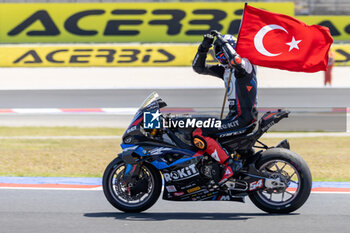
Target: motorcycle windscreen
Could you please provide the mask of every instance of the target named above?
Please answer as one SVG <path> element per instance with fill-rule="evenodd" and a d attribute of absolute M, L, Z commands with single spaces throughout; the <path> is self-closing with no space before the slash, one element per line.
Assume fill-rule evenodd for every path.
<path fill-rule="evenodd" d="M 152 105 L 153 105 L 154 101 L 155 103 L 159 102 L 157 100 L 161 99 L 158 93 L 154 91 L 143 101 L 143 102 L 140 106 L 138 110 L 139 111 L 141 111 L 147 108 Z"/>

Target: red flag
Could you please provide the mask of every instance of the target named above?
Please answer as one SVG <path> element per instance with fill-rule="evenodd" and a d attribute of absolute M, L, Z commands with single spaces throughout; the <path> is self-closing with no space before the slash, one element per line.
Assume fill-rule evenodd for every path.
<path fill-rule="evenodd" d="M 238 54 L 242 57 L 248 58 L 253 64 L 292 71 L 313 72 L 322 70 L 326 70 L 328 61 L 328 51 L 333 41 L 328 28 L 317 25 L 309 26 L 302 22 L 292 17 L 262 10 L 246 5 L 244 12 L 236 49 Z"/>

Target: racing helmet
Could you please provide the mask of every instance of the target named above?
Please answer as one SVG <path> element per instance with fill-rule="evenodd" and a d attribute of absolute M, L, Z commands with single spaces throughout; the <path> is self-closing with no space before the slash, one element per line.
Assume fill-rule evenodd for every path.
<path fill-rule="evenodd" d="M 227 64 L 228 62 L 224 55 L 224 53 L 219 43 L 217 38 L 214 42 L 214 51 L 216 59 L 222 64 Z M 227 34 L 223 36 L 223 40 L 224 38 L 233 48 L 234 49 L 236 48 L 236 44 L 237 40 L 233 35 Z"/>

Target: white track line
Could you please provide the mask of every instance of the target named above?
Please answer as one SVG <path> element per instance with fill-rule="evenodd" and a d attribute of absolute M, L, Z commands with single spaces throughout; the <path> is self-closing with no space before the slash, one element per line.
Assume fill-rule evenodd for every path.
<path fill-rule="evenodd" d="M 50 114 L 61 113 L 63 112 L 59 109 L 55 108 L 13 108 L 15 109 L 11 109 L 14 113 L 25 114 Z"/>
<path fill-rule="evenodd" d="M 81 139 L 85 140 L 94 139 L 119 139 L 123 137 L 119 135 L 115 135 L 117 136 L 0 136 L 0 140 L 9 140 L 7 139 L 21 140 L 25 139 L 32 140 L 61 140 L 70 139 L 68 140 L 75 139 Z"/>
<path fill-rule="evenodd" d="M 76 191 L 102 191 L 102 187 L 92 188 L 53 188 L 35 187 L 0 187 L 0 191 L 2 189 L 7 189 L 24 190 L 59 190 Z"/>
<path fill-rule="evenodd" d="M 107 135 L 105 136 L 0 136 L 0 140 L 6 140 L 10 139 L 19 140 L 23 139 L 24 140 L 28 139 L 29 140 L 50 140 L 79 139 L 83 140 L 96 139 L 120 139 L 123 137 L 120 135 Z M 350 132 L 317 132 L 315 133 L 269 133 L 265 134 L 262 138 L 298 138 L 323 137 L 341 137 L 350 136 Z"/>
<path fill-rule="evenodd" d="M 325 191 L 313 191 L 310 193 L 315 194 L 350 194 L 350 192 L 341 192 L 333 191 L 335 192 Z"/>
<path fill-rule="evenodd" d="M 74 109 L 56 108 L 22 108 L 4 109 L 0 109 L 0 113 L 3 114 L 105 114 L 126 115 L 134 115 L 138 109 L 129 107 L 127 108 L 78 108 Z"/>
<path fill-rule="evenodd" d="M 62 191 L 102 191 L 102 186 L 94 188 L 53 188 L 35 187 L 0 187 L 0 191 L 1 189 L 8 190 L 37 190 Z M 312 194 L 350 194 L 350 192 L 341 192 L 333 191 L 335 192 L 323 191 L 311 191 Z"/>
<path fill-rule="evenodd" d="M 262 138 L 293 138 L 312 137 L 321 137 L 330 136 L 334 137 L 338 136 L 339 137 L 350 136 L 350 133 L 348 132 L 307 132 L 297 133 L 299 132 L 293 133 L 276 133 L 272 132 L 270 133 L 264 134 Z"/>
<path fill-rule="evenodd" d="M 105 113 L 115 114 L 124 115 L 131 115 L 135 114 L 138 109 L 136 108 L 101 108 L 101 112 L 102 111 Z"/>

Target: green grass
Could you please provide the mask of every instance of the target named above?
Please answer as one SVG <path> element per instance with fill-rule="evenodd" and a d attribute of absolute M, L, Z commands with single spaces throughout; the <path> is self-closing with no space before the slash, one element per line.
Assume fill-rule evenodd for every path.
<path fill-rule="evenodd" d="M 350 181 L 350 137 L 310 137 L 308 138 L 293 138 L 289 139 L 291 149 L 304 158 L 311 170 L 314 181 Z M 269 145 L 275 145 L 283 139 L 281 138 L 268 138 L 261 140 Z"/>
<path fill-rule="evenodd" d="M 91 128 L 69 127 L 0 127 L 0 136 L 103 136 L 118 135 L 122 135 L 125 129 L 117 128 Z"/>
<path fill-rule="evenodd" d="M 75 139 L 9 139 L 2 139 L 0 142 L 0 176 L 52 176 L 75 177 L 101 177 L 105 168 L 108 164 L 121 150 L 120 145 L 121 139 L 100 139 L 96 140 L 88 139 L 81 140 Z M 301 155 L 308 164 L 311 170 L 314 181 L 350 181 L 350 137 L 314 137 L 310 138 L 290 138 L 291 149 Z M 0 127 L 0 136 L 85 136 L 121 135 L 125 129 L 101 128 L 48 127 Z M 267 144 L 273 146 L 285 138 L 266 138 L 261 140 Z"/>
<path fill-rule="evenodd" d="M 0 140 L 0 176 L 47 176 L 70 177 L 98 177 L 102 176 L 104 169 L 108 164 L 117 154 L 120 150 L 120 140 L 113 140 L 110 139 L 106 140 Z"/>

